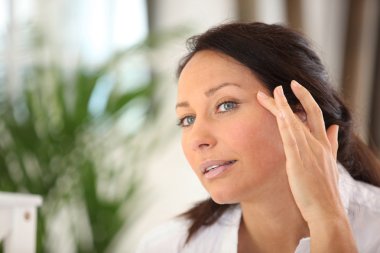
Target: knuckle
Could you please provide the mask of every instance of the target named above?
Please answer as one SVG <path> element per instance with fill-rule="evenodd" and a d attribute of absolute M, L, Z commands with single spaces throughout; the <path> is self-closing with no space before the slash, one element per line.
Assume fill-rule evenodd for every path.
<path fill-rule="evenodd" d="M 309 91 L 305 90 L 302 90 L 299 95 L 299 99 L 303 101 L 306 101 L 309 97 L 307 93 Z"/>
<path fill-rule="evenodd" d="M 312 107 L 312 113 L 316 114 L 317 115 L 322 116 L 323 114 L 323 113 L 320 107 L 316 105 Z"/>
<path fill-rule="evenodd" d="M 288 131 L 289 129 L 289 125 L 286 123 L 283 124 L 279 127 L 284 131 Z"/>
<path fill-rule="evenodd" d="M 338 148 L 339 150 L 339 145 L 337 141 L 334 140 L 331 144 L 328 140 L 328 149 L 330 153 L 333 152 L 337 152 Z"/>
<path fill-rule="evenodd" d="M 282 107 L 287 107 L 288 106 L 288 102 L 283 100 L 281 101 L 279 101 L 279 105 Z"/>
<path fill-rule="evenodd" d="M 296 122 L 300 119 L 293 119 L 295 120 L 291 123 L 296 132 L 302 132 L 304 129 L 302 125 L 300 125 L 300 122 Z"/>
<path fill-rule="evenodd" d="M 285 144 L 289 147 L 293 149 L 298 149 L 297 143 L 295 139 L 293 138 L 288 138 L 285 142 Z"/>
<path fill-rule="evenodd" d="M 326 153 L 326 149 L 321 143 L 317 143 L 316 154 L 318 158 L 322 158 L 325 157 Z"/>
<path fill-rule="evenodd" d="M 338 140 L 333 140 L 331 144 L 330 145 L 331 149 L 332 148 L 334 147 L 339 148 L 339 144 Z"/>

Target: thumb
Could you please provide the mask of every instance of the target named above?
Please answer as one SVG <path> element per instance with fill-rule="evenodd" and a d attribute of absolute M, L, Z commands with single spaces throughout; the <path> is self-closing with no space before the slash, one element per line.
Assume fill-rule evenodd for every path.
<path fill-rule="evenodd" d="M 338 138 L 339 126 L 335 124 L 329 127 L 326 132 L 327 136 L 328 139 L 330 144 L 332 153 L 335 159 L 337 159 L 337 153 L 339 145 L 338 142 Z"/>

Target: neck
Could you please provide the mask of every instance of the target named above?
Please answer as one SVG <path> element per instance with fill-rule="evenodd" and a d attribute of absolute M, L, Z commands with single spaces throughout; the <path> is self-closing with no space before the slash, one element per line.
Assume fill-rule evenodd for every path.
<path fill-rule="evenodd" d="M 273 189 L 266 194 L 261 193 L 259 198 L 255 198 L 254 201 L 249 201 L 241 202 L 242 214 L 242 219 L 239 231 L 239 246 L 250 250 L 240 250 L 250 252 L 294 252 L 301 238 L 309 236 L 309 232 L 307 224 L 304 220 L 294 200 L 287 182 L 286 186 L 281 189 L 273 191 Z"/>

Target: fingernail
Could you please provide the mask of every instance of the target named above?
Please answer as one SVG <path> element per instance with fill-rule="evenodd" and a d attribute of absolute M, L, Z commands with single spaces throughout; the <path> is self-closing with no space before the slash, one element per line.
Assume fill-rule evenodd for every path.
<path fill-rule="evenodd" d="M 282 86 L 277 86 L 276 91 L 277 89 L 277 94 L 282 96 L 283 95 L 283 91 Z"/>
<path fill-rule="evenodd" d="M 298 88 L 302 87 L 301 86 L 296 80 L 292 80 L 291 83 L 292 86 L 293 84 L 293 87 Z"/>
<path fill-rule="evenodd" d="M 258 91 L 257 95 L 261 98 L 265 99 L 269 97 L 264 93 L 260 91 Z"/>
<path fill-rule="evenodd" d="M 278 95 L 280 95 L 286 102 L 287 100 L 284 94 L 283 87 L 282 86 L 278 86 L 277 91 Z"/>

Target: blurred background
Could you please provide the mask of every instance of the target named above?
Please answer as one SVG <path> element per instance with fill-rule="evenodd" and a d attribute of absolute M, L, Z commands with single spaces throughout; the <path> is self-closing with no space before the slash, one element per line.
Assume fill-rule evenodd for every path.
<path fill-rule="evenodd" d="M 339 90 L 354 112 L 357 131 L 368 144 L 375 148 L 380 146 L 380 0 L 194 0 L 190 1 L 158 0 L 0 0 L 0 191 L 32 193 L 42 195 L 44 202 L 38 213 L 37 252 L 133 252 L 141 236 L 154 227 L 189 208 L 194 202 L 206 198 L 207 194 L 193 174 L 182 153 L 180 143 L 180 131 L 175 125 L 176 78 L 175 73 L 177 61 L 186 53 L 185 40 L 191 35 L 200 33 L 217 24 L 233 21 L 255 21 L 284 24 L 303 32 L 311 41 L 327 67 L 333 85 Z"/>

